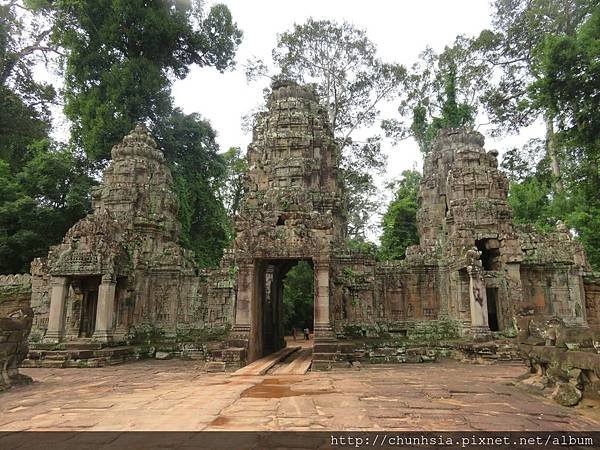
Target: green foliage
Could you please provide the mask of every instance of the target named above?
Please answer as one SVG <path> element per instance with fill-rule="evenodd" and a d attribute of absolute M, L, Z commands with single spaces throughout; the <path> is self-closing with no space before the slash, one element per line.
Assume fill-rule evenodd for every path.
<path fill-rule="evenodd" d="M 412 170 L 405 170 L 402 174 L 401 180 L 397 182 L 397 187 L 395 195 L 386 212 L 383 218 L 382 224 L 383 232 L 381 239 L 381 256 L 385 259 L 402 259 L 405 254 L 406 248 L 410 246 L 418 243 L 418 237 L 416 219 L 416 215 L 418 207 L 418 195 L 421 176 L 419 172 Z"/>
<path fill-rule="evenodd" d="M 85 168 L 69 151 L 48 148 L 47 144 L 40 143 L 36 146 L 28 146 L 32 157 L 24 165 L 22 171 L 13 174 L 9 165 L 4 161 L 0 161 L 0 273 L 13 273 L 28 272 L 30 263 L 36 257 L 46 255 L 50 245 L 58 243 L 70 227 L 89 210 L 90 206 L 88 193 L 93 181 L 87 176 Z"/>
<path fill-rule="evenodd" d="M 226 166 L 226 176 L 220 190 L 225 206 L 229 220 L 232 223 L 240 208 L 244 193 L 244 178 L 248 168 L 247 160 L 239 147 L 232 147 L 222 155 Z"/>
<path fill-rule="evenodd" d="M 185 78 L 191 64 L 214 67 L 222 71 L 232 66 L 234 54 L 241 40 L 241 33 L 233 22 L 229 10 L 223 5 L 213 6 L 207 14 L 203 10 L 201 1 L 173 2 L 154 0 L 108 1 L 59 0 L 51 4 L 57 16 L 52 39 L 65 50 L 65 113 L 72 122 L 72 139 L 92 160 L 101 161 L 107 160 L 111 148 L 139 121 L 148 121 L 156 125 L 171 112 L 171 78 Z"/>
<path fill-rule="evenodd" d="M 388 136 L 393 138 L 397 142 L 412 136 L 416 140 L 421 151 L 426 154 L 430 151 L 432 143 L 440 129 L 463 127 L 470 128 L 474 125 L 475 119 L 480 108 L 480 98 L 489 82 L 490 70 L 488 65 L 477 60 L 472 48 L 473 40 L 459 35 L 451 46 L 446 46 L 443 52 L 438 54 L 428 47 L 420 56 L 418 61 L 412 66 L 400 92 L 399 119 L 392 118 L 382 121 L 382 127 Z"/>
<path fill-rule="evenodd" d="M 84 161 L 69 149 L 60 147 L 49 138 L 50 127 L 47 106 L 54 96 L 54 90 L 47 84 L 36 82 L 33 77 L 35 57 L 42 53 L 46 57 L 52 50 L 48 41 L 49 30 L 44 28 L 45 22 L 30 9 L 30 1 L 23 5 L 11 2 L 0 7 L 0 273 L 28 272 L 33 258 L 47 255 L 49 246 L 58 243 L 69 228 L 90 209 L 89 191 L 93 181 L 88 175 L 88 169 Z"/>
<path fill-rule="evenodd" d="M 589 14 L 600 4 L 599 0 L 494 0 L 493 5 L 492 30 L 483 30 L 473 46 L 479 52 L 480 58 L 492 65 L 497 74 L 495 83 L 491 83 L 484 96 L 484 101 L 489 118 L 496 127 L 494 134 L 505 132 L 517 132 L 522 127 L 530 124 L 546 112 L 544 108 L 531 102 L 528 93 L 529 86 L 540 77 L 536 67 L 537 55 L 548 36 L 568 36 L 573 35 Z"/>
<path fill-rule="evenodd" d="M 313 320 L 314 296 L 314 273 L 311 264 L 305 261 L 301 261 L 289 271 L 284 280 L 283 302 L 284 328 L 285 332 L 289 333 L 293 327 L 300 330 L 306 327 L 311 328 Z"/>
<path fill-rule="evenodd" d="M 576 2 L 580 7 L 578 18 L 585 22 L 568 33 L 547 35 L 535 54 L 537 80 L 530 85 L 529 94 L 535 108 L 547 109 L 557 120 L 558 126 L 556 140 L 564 155 L 565 172 L 563 176 L 565 191 L 557 208 L 562 219 L 575 230 L 586 251 L 591 264 L 596 269 L 600 268 L 600 222 L 598 218 L 600 183 L 600 120 L 597 113 L 600 108 L 598 92 L 600 85 L 600 8 L 597 2 Z M 591 6 L 595 6 L 591 14 L 586 14 Z"/>
<path fill-rule="evenodd" d="M 229 228 L 225 209 L 218 195 L 218 191 L 226 174 L 226 167 L 224 159 L 218 152 L 218 145 L 216 141 L 216 134 L 209 123 L 196 114 L 184 114 L 176 109 L 172 115 L 159 125 L 157 136 L 171 169 L 180 205 L 179 218 L 182 225 L 182 244 L 194 250 L 197 262 L 201 267 L 218 265 L 222 256 L 223 248 L 227 245 Z"/>
<path fill-rule="evenodd" d="M 414 137 L 418 144 L 421 151 L 426 155 L 431 150 L 434 140 L 437 136 L 440 130 L 447 128 L 472 128 L 475 118 L 474 116 L 475 112 L 473 107 L 465 103 L 457 104 L 457 88 L 456 67 L 453 65 L 443 74 L 445 83 L 442 103 L 439 117 L 432 117 L 429 122 L 427 112 L 427 108 L 420 104 L 414 107 L 413 112 L 413 120 L 411 128 Z"/>
<path fill-rule="evenodd" d="M 48 119 L 48 104 L 54 100 L 55 90 L 50 84 L 38 81 L 34 77 L 34 66 L 38 57 L 43 56 L 47 61 L 52 56 L 54 49 L 49 41 L 50 30 L 48 24 L 47 11 L 39 7 L 35 1 L 12 1 L 0 3 L 0 87 L 3 96 L 9 90 L 20 98 L 24 104 L 35 109 L 38 116 L 43 119 Z"/>

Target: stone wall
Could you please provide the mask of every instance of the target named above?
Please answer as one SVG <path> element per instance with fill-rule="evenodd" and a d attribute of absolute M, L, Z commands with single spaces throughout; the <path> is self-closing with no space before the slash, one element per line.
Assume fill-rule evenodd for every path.
<path fill-rule="evenodd" d="M 0 276 L 0 392 L 14 384 L 30 382 L 30 378 L 18 373 L 18 368 L 20 364 L 26 357 L 28 350 L 28 338 L 32 325 L 33 313 L 29 305 L 31 294 L 31 276 L 27 274 L 20 274 L 16 275 L 6 275 Z"/>
<path fill-rule="evenodd" d="M 600 326 L 600 274 L 590 274 L 584 278 L 585 300 L 585 306 L 588 324 L 592 326 Z"/>

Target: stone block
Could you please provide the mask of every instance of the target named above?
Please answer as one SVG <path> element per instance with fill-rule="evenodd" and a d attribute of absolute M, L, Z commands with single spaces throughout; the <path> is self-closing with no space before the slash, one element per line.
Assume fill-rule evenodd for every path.
<path fill-rule="evenodd" d="M 206 372 L 210 373 L 223 372 L 225 371 L 226 367 L 226 363 L 224 362 L 211 361 L 206 364 Z"/>
<path fill-rule="evenodd" d="M 162 360 L 172 359 L 172 354 L 168 352 L 161 351 L 157 351 L 155 355 L 155 359 Z"/>

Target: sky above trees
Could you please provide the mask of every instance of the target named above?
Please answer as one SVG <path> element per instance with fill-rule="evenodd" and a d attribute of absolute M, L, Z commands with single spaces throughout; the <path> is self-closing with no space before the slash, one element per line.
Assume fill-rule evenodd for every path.
<path fill-rule="evenodd" d="M 243 120 L 259 106 L 270 80 L 266 78 L 248 83 L 244 71 L 248 60 L 256 57 L 269 60 L 278 35 L 311 18 L 346 21 L 365 31 L 367 36 L 377 47 L 378 57 L 387 62 L 394 62 L 409 67 L 417 60 L 420 53 L 428 46 L 439 52 L 459 34 L 475 36 L 483 29 L 489 27 L 492 9 L 488 1 L 482 0 L 455 0 L 451 2 L 436 0 L 425 0 L 417 2 L 394 2 L 378 0 L 367 3 L 350 0 L 333 0 L 325 2 L 316 0 L 296 1 L 261 0 L 260 6 L 246 0 L 222 0 L 245 35 L 235 57 L 236 70 L 221 73 L 213 68 L 193 66 L 185 79 L 175 81 L 173 86 L 174 104 L 188 114 L 197 113 L 209 121 L 217 133 L 216 140 L 223 153 L 231 147 L 241 147 L 244 152 L 251 139 L 250 128 L 243 126 Z M 385 205 L 392 194 L 385 189 L 385 184 L 399 177 L 404 170 L 411 169 L 421 170 L 422 156 L 415 141 L 411 137 L 395 145 L 389 140 L 382 141 L 382 150 L 387 156 L 386 174 L 375 179 Z M 513 146 L 523 145 L 530 137 L 543 136 L 543 128 L 537 125 L 521 132 L 519 136 L 505 136 L 496 140 L 487 136 L 484 116 L 476 122 L 477 129 L 487 137 L 487 149 L 496 148 L 501 154 Z M 54 136 L 67 139 L 68 129 L 58 107 L 53 112 L 55 117 Z M 381 119 L 397 116 L 397 100 L 381 105 Z M 381 132 L 378 121 L 372 130 L 363 130 L 365 136 Z M 48 78 L 47 69 L 39 67 L 38 76 Z M 378 240 L 378 232 L 370 233 L 369 239 Z M 380 217 L 373 216 L 373 224 L 380 223 Z"/>

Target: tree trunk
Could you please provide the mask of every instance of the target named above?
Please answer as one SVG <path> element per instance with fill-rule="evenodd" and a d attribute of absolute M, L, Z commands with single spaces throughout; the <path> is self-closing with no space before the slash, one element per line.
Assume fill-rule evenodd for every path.
<path fill-rule="evenodd" d="M 546 124 L 546 148 L 547 154 L 550 160 L 552 173 L 553 174 L 555 191 L 559 193 L 563 191 L 563 185 L 561 177 L 560 163 L 557 155 L 555 135 L 554 131 L 553 118 L 549 112 L 546 112 L 545 116 Z"/>

